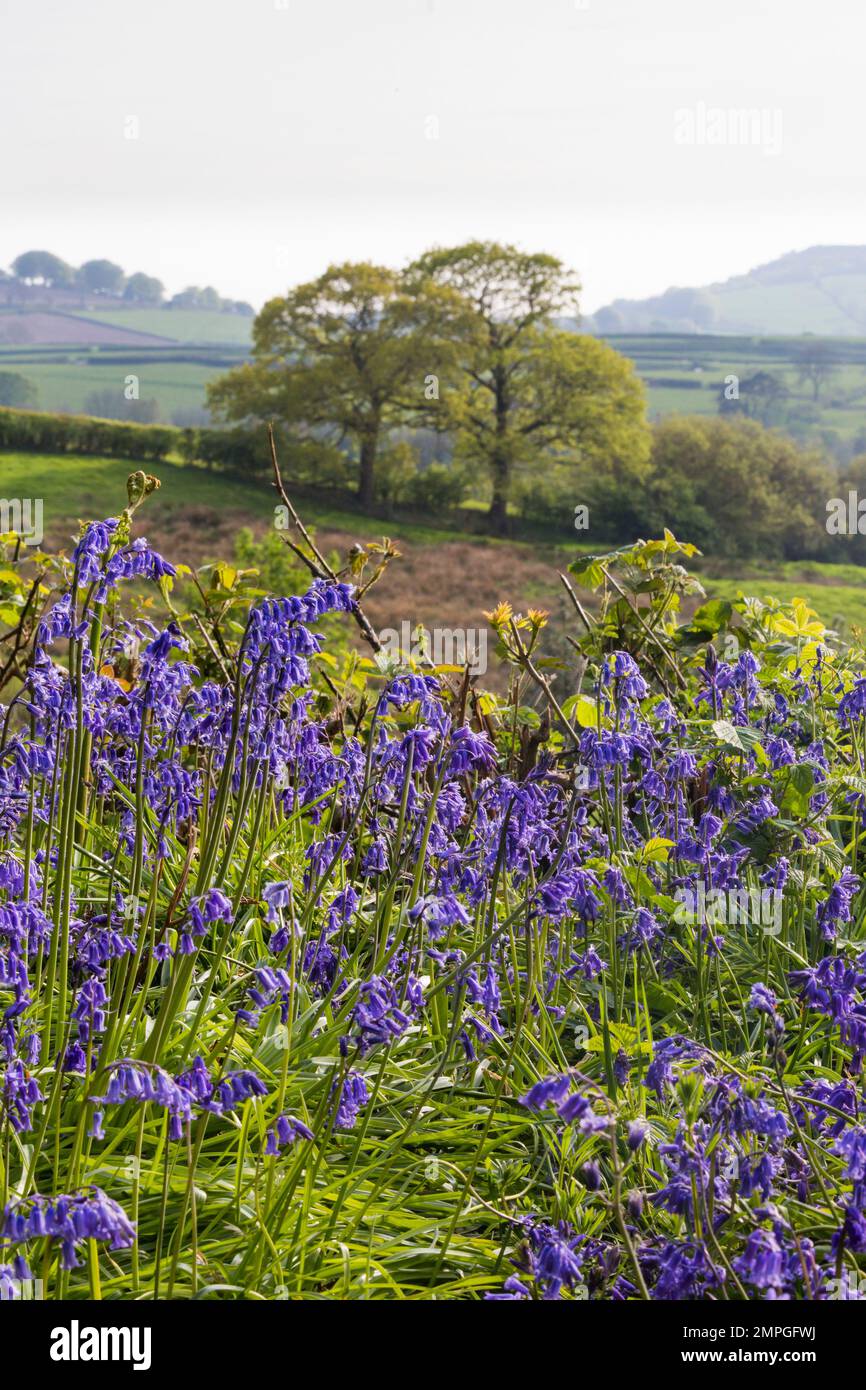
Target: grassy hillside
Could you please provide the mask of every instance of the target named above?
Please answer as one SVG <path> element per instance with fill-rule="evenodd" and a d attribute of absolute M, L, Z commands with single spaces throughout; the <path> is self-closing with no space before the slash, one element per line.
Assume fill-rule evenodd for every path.
<path fill-rule="evenodd" d="M 65 362 L 28 362 L 23 372 L 37 387 L 39 409 L 75 413 L 85 412 L 88 396 L 94 392 L 107 390 L 116 391 L 121 401 L 125 376 L 132 373 L 139 377 L 140 399 L 155 399 L 158 403 L 158 418 L 169 423 L 179 410 L 203 408 L 206 383 L 225 369 L 209 368 L 194 364 L 133 357 L 120 362 L 103 364 L 86 358 Z M 23 370 L 19 365 L 8 370 Z"/>
<path fill-rule="evenodd" d="M 778 562 L 765 565 L 745 562 L 739 565 L 736 573 L 725 573 L 721 567 L 714 564 L 698 565 L 697 571 L 709 598 L 735 599 L 740 592 L 765 600 L 773 598 L 786 603 L 796 596 L 801 597 L 820 614 L 825 623 L 846 635 L 850 635 L 854 628 L 866 629 L 866 571 L 855 565 L 809 562 Z"/>
<path fill-rule="evenodd" d="M 814 247 L 785 255 L 742 275 L 702 287 L 686 289 L 674 288 L 643 300 L 617 300 L 594 315 L 595 325 L 603 331 L 645 332 L 650 331 L 706 331 L 741 334 L 784 335 L 862 336 L 866 331 L 866 246 Z"/>
<path fill-rule="evenodd" d="M 162 308 L 106 308 L 97 315 L 106 323 L 140 332 L 161 335 L 180 343 L 228 345 L 246 347 L 251 341 L 253 319 L 238 314 Z M 98 316 L 89 313 L 80 315 L 91 319 Z"/>
<path fill-rule="evenodd" d="M 555 625 L 572 621 L 558 575 L 579 550 L 593 549 L 588 545 L 533 544 L 459 535 L 439 528 L 375 518 L 304 499 L 300 509 L 306 521 L 317 528 L 321 546 L 344 557 L 353 543 L 389 534 L 402 554 L 381 586 L 371 592 L 368 608 L 376 626 L 398 626 L 402 622 L 475 627 L 484 626 L 483 611 L 506 597 L 518 608 L 539 605 L 551 611 Z M 275 498 L 270 487 L 175 463 L 165 463 L 155 468 L 163 485 L 141 514 L 141 527 L 151 541 L 172 557 L 192 565 L 231 556 L 237 531 L 247 525 L 261 538 L 273 527 Z M 42 497 L 47 542 L 67 546 L 76 531 L 78 519 L 115 514 L 124 503 L 128 462 L 107 458 L 10 454 L 0 456 L 0 475 L 4 497 Z M 866 573 L 854 565 L 808 563 L 742 564 L 736 567 L 705 559 L 694 566 L 709 597 L 735 598 L 738 591 L 785 602 L 802 595 L 828 623 L 847 631 L 866 626 Z"/>

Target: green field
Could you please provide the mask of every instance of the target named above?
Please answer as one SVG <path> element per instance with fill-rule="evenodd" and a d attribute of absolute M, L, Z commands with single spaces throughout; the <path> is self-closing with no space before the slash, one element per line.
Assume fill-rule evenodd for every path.
<path fill-rule="evenodd" d="M 233 533 L 245 524 L 262 533 L 273 525 L 275 498 L 271 487 L 174 461 L 154 466 L 163 485 L 141 516 L 142 529 L 160 547 L 183 531 L 188 552 L 178 558 L 195 561 L 230 557 Z M 507 598 L 521 592 L 530 600 L 553 610 L 561 603 L 562 591 L 558 575 L 579 550 L 591 549 L 587 546 L 495 540 L 399 520 L 386 521 L 334 505 L 305 499 L 300 507 L 306 522 L 322 530 L 368 540 L 385 532 L 407 550 L 417 548 L 416 567 L 423 570 L 422 556 L 430 555 L 430 563 L 444 544 L 465 546 L 470 557 L 477 554 L 479 594 L 489 546 L 508 550 L 514 589 L 500 597 Z M 117 459 L 23 454 L 0 454 L 0 488 L 4 497 L 42 497 L 46 536 L 54 543 L 66 544 L 77 528 L 77 520 L 116 514 L 125 501 L 125 483 L 132 465 Z M 853 626 L 866 628 L 866 571 L 854 565 L 811 562 L 726 563 L 699 559 L 693 567 L 709 597 L 735 598 L 738 592 L 786 602 L 799 595 L 815 608 L 826 623 L 848 634 Z M 486 595 L 477 606 L 490 605 Z"/>
<path fill-rule="evenodd" d="M 710 415 L 718 414 L 720 390 L 728 376 L 735 375 L 742 381 L 761 370 L 779 379 L 790 393 L 788 405 L 799 418 L 789 420 L 784 427 L 805 443 L 823 443 L 831 447 L 862 446 L 857 439 L 866 435 L 866 340 L 844 339 L 823 340 L 835 360 L 834 369 L 815 403 L 810 386 L 799 381 L 797 359 L 804 347 L 804 338 L 756 338 L 731 336 L 655 334 L 651 335 L 617 335 L 606 338 L 610 345 L 632 360 L 646 385 L 650 418 L 661 418 L 674 413 Z"/>
<path fill-rule="evenodd" d="M 866 571 L 855 566 L 816 562 L 805 564 L 781 562 L 761 568 L 745 563 L 736 577 L 698 573 L 709 598 L 735 599 L 740 592 L 766 601 L 771 598 L 787 604 L 795 597 L 801 597 L 818 613 L 825 624 L 849 638 L 853 628 L 866 629 Z"/>
<path fill-rule="evenodd" d="M 127 461 L 101 457 L 83 458 L 71 455 L 43 455 L 22 453 L 0 454 L 0 470 L 4 496 L 42 496 L 44 503 L 46 530 L 58 525 L 66 526 L 80 517 L 99 517 L 114 514 L 124 505 L 126 479 L 135 466 Z M 158 465 L 164 488 L 150 503 L 150 516 L 157 516 L 168 507 L 199 505 L 227 508 L 244 506 L 254 518 L 261 509 L 262 518 L 272 506 L 270 490 L 204 470 L 172 462 Z"/>
<path fill-rule="evenodd" d="M 61 530 L 68 534 L 79 520 L 113 515 L 125 504 L 126 480 L 135 466 L 128 461 L 109 458 L 0 452 L 0 480 L 4 497 L 42 497 L 46 534 Z M 147 501 L 148 534 L 157 542 L 162 528 L 188 512 L 210 509 L 216 513 L 237 515 L 239 526 L 270 527 L 274 520 L 275 496 L 272 488 L 264 482 L 244 480 L 195 465 L 169 461 L 145 467 L 154 469 L 161 481 L 161 490 Z M 386 529 L 393 538 L 432 546 L 456 538 L 453 531 L 401 520 L 384 522 L 335 505 L 305 500 L 302 508 L 305 520 L 316 527 L 374 536 Z M 524 544 L 472 535 L 459 538 L 473 545 L 511 547 L 518 551 L 531 549 Z"/>
<path fill-rule="evenodd" d="M 207 344 L 241 346 L 246 347 L 251 341 L 253 319 L 239 314 L 162 308 L 119 308 L 107 307 L 97 312 L 81 312 L 74 316 L 91 320 L 95 320 L 140 332 L 161 335 L 183 344 Z"/>
<path fill-rule="evenodd" d="M 196 364 L 160 361 L 156 356 L 148 360 L 132 359 L 124 355 L 122 362 L 89 365 L 87 358 L 63 363 L 38 361 L 26 365 L 26 374 L 38 391 L 38 408 L 54 412 L 79 413 L 85 411 L 88 396 L 95 391 L 116 390 L 121 399 L 126 376 L 133 373 L 139 377 L 139 394 L 141 399 L 155 399 L 158 403 L 160 420 L 170 422 L 177 410 L 202 408 L 205 403 L 205 385 L 225 368 L 207 368 Z"/>
<path fill-rule="evenodd" d="M 660 419 L 672 414 L 717 415 L 719 393 L 726 377 L 734 375 L 742 381 L 761 370 L 778 378 L 790 393 L 785 405 L 785 418 L 766 422 L 786 430 L 803 444 L 820 446 L 843 458 L 866 449 L 866 339 L 824 339 L 837 362 L 816 403 L 809 386 L 798 380 L 797 354 L 803 350 L 804 338 L 762 338 L 684 334 L 639 334 L 608 336 L 608 343 L 633 361 L 646 386 L 650 418 Z M 162 309 L 107 309 L 99 315 L 104 322 L 176 338 L 176 344 L 165 348 L 0 346 L 0 367 L 26 375 L 38 390 L 38 409 L 85 413 L 87 397 L 92 391 L 123 387 L 124 377 L 131 371 L 140 377 L 140 397 L 157 400 L 159 420 L 171 423 L 178 412 L 204 411 L 206 383 L 245 358 L 253 321 L 238 315 Z"/>
<path fill-rule="evenodd" d="M 190 424 L 189 413 L 206 411 L 206 384 L 244 359 L 238 348 L 208 346 L 192 347 L 180 345 L 171 349 L 127 347 L 51 348 L 36 346 L 0 348 L 0 369 L 24 375 L 37 390 L 36 410 L 79 414 L 89 412 L 88 399 L 94 392 L 116 391 L 118 399 L 117 417 L 123 418 L 123 394 L 127 375 L 137 375 L 140 400 L 156 400 L 158 422 Z M 104 407 L 97 413 L 108 414 Z"/>

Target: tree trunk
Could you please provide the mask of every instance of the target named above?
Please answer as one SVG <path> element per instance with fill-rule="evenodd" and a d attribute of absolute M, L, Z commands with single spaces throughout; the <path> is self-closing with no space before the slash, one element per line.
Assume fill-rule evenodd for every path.
<path fill-rule="evenodd" d="M 490 459 L 493 492 L 488 517 L 491 530 L 498 535 L 506 535 L 508 523 L 507 510 L 510 488 L 510 456 L 507 437 L 509 404 L 505 374 L 502 368 L 494 369 L 495 395 L 496 437 Z"/>
<path fill-rule="evenodd" d="M 491 531 L 497 535 L 505 535 L 508 527 L 508 516 L 507 511 L 509 484 L 507 463 L 503 460 L 494 458 L 491 464 L 493 476 L 493 493 L 488 516 Z"/>
<path fill-rule="evenodd" d="M 378 437 L 378 431 L 362 436 L 360 447 L 360 462 L 358 492 L 358 498 L 362 509 L 371 509 L 374 499 L 375 471 Z"/>

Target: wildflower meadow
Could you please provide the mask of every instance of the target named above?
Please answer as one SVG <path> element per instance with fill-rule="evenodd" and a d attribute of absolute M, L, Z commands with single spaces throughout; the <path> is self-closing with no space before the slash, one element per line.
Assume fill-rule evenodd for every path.
<path fill-rule="evenodd" d="M 866 799 L 866 681 L 862 648 L 841 643 L 804 602 L 702 601 L 686 566 L 694 549 L 671 536 L 576 560 L 564 580 L 573 610 L 572 668 L 545 655 L 546 614 L 500 606 L 489 614 L 490 642 L 508 686 L 497 695 L 469 672 L 383 654 L 365 619 L 360 581 L 325 561 L 304 529 L 292 531 L 297 593 L 277 592 L 223 565 L 195 578 L 144 540 L 151 477 L 134 473 L 121 515 L 85 524 L 67 559 L 5 545 L 5 619 L 20 635 L 0 693 L 0 1277 L 3 1297 L 55 1300 L 344 1300 L 605 1301 L 860 1299 L 866 1278 L 866 1137 L 861 1079 L 866 1039 L 866 905 L 862 885 Z"/>

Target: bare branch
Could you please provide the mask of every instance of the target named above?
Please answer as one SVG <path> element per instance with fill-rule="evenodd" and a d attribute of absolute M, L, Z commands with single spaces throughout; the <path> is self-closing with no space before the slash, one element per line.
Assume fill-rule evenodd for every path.
<path fill-rule="evenodd" d="M 578 614 L 586 629 L 587 633 L 591 635 L 592 631 L 591 623 L 567 576 L 560 571 L 560 578 Z"/>
<path fill-rule="evenodd" d="M 312 553 L 313 559 L 287 537 L 283 535 L 283 540 L 311 571 L 315 577 L 338 583 L 337 575 L 316 546 L 286 492 L 282 479 L 277 456 L 273 427 L 270 423 L 268 429 L 274 477 L 274 487 L 287 509 L 293 524 Z M 362 635 L 375 652 L 383 651 L 382 644 L 357 600 L 353 598 L 352 613 Z"/>

